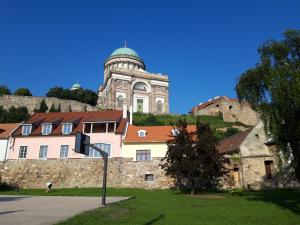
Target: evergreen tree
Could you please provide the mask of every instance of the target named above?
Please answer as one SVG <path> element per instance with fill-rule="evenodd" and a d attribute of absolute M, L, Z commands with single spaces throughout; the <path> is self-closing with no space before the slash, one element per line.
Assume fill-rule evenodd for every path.
<path fill-rule="evenodd" d="M 49 110 L 49 112 L 56 112 L 56 110 L 54 106 L 54 104 L 52 104 Z"/>
<path fill-rule="evenodd" d="M 48 106 L 46 104 L 45 99 L 43 99 L 40 104 L 40 108 L 38 109 L 33 110 L 36 112 L 42 113 L 47 112 L 48 108 Z"/>

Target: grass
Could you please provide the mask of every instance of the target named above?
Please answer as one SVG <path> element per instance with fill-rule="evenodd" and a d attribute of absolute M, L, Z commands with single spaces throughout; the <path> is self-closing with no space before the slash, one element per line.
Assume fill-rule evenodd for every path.
<path fill-rule="evenodd" d="M 179 115 L 169 114 L 161 115 L 145 114 L 135 113 L 133 116 L 133 121 L 134 125 L 142 126 L 145 125 L 149 126 L 168 125 L 175 125 L 178 120 L 181 119 L 186 119 L 187 123 L 190 124 L 196 124 L 197 118 L 197 116 L 189 115 Z M 222 116 L 213 116 L 201 115 L 203 116 L 199 116 L 201 121 L 204 122 L 209 123 L 212 128 L 219 128 L 230 127 L 233 125 L 240 125 L 238 126 L 244 125 L 240 123 L 227 122 L 223 121 L 223 120 Z"/>
<path fill-rule="evenodd" d="M 108 195 L 113 196 L 134 196 L 131 200 L 121 202 L 109 205 L 104 208 L 100 208 L 87 212 L 81 214 L 60 223 L 58 225 L 77 224 L 112 224 L 116 225 L 120 224 L 163 225 L 161 224 L 180 225 L 254 225 L 295 225 L 300 224 L 300 189 L 294 189 L 268 190 L 256 192 L 249 192 L 237 191 L 232 193 L 228 192 L 218 193 L 208 193 L 192 196 L 179 191 L 165 190 L 116 189 L 108 188 Z M 43 190 L 20 190 L 20 192 L 8 191 L 0 192 L 0 194 L 28 194 L 35 195 L 98 196 L 100 195 L 100 190 L 95 188 L 87 188 L 85 189 L 58 189 L 48 194 Z"/>

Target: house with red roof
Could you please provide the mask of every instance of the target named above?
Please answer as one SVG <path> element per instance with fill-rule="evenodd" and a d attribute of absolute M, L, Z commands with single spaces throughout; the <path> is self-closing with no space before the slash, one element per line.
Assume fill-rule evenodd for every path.
<path fill-rule="evenodd" d="M 53 159 L 82 158 L 86 156 L 74 152 L 75 138 L 76 132 L 81 132 L 90 136 L 90 141 L 108 153 L 109 157 L 120 157 L 122 140 L 127 124 L 127 113 L 124 113 L 120 110 L 109 110 L 111 111 L 87 112 L 64 112 L 42 113 L 36 113 L 34 114 L 13 132 L 13 145 L 11 146 L 8 158 L 12 160 L 19 159 Z M 99 153 L 92 149 L 91 148 L 87 157 L 96 158 L 100 157 Z"/>
<path fill-rule="evenodd" d="M 8 155 L 9 147 L 12 141 L 11 139 L 11 135 L 14 130 L 17 129 L 20 124 L 18 123 L 7 123 L 3 124 L 0 124 L 0 161 L 3 161 L 7 159 Z"/>

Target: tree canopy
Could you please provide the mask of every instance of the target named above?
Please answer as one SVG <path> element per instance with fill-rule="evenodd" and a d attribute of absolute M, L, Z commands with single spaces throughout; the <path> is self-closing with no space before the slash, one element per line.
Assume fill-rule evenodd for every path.
<path fill-rule="evenodd" d="M 25 96 L 32 96 L 32 94 L 28 88 L 21 88 L 17 89 L 14 93 L 14 95 Z"/>
<path fill-rule="evenodd" d="M 291 160 L 296 177 L 300 180 L 300 30 L 287 30 L 283 36 L 283 40 L 278 41 L 272 40 L 265 42 L 259 49 L 260 61 L 255 67 L 248 70 L 241 75 L 236 86 L 236 91 L 239 99 L 248 101 L 252 105 L 254 109 L 258 111 L 264 123 L 267 134 L 273 138 L 279 149 L 287 159 Z"/>
<path fill-rule="evenodd" d="M 88 89 L 84 89 L 80 88 L 76 90 L 73 90 L 65 89 L 61 87 L 54 87 L 50 89 L 49 90 L 46 95 L 48 97 L 54 97 L 62 99 L 75 100 L 88 104 L 95 106 L 97 103 L 98 96 L 96 92 L 93 91 Z"/>
<path fill-rule="evenodd" d="M 0 96 L 5 95 L 11 95 L 11 91 L 10 90 L 7 86 L 3 85 L 1 85 L 0 88 Z"/>
<path fill-rule="evenodd" d="M 28 109 L 25 107 L 20 107 L 16 108 L 13 106 L 11 107 L 7 110 L 4 109 L 3 106 L 0 106 L 0 123 L 9 123 L 20 122 L 26 120 L 29 116 Z"/>
<path fill-rule="evenodd" d="M 43 99 L 40 104 L 40 105 L 39 109 L 35 109 L 34 111 L 39 113 L 43 113 L 47 112 L 48 108 L 47 103 L 46 105 L 45 99 Z"/>
<path fill-rule="evenodd" d="M 209 189 L 217 187 L 221 178 L 227 171 L 225 167 L 226 160 L 223 156 L 219 154 L 216 148 L 216 143 L 217 141 L 212 130 L 208 124 L 197 121 L 196 129 L 195 133 L 187 130 L 187 124 L 185 120 L 179 120 L 175 129 L 178 131 L 176 136 L 168 144 L 168 149 L 165 157 L 162 161 L 161 167 L 165 170 L 166 174 L 174 178 L 177 187 L 186 188 L 191 190 L 191 193 L 194 193 L 196 188 Z"/>

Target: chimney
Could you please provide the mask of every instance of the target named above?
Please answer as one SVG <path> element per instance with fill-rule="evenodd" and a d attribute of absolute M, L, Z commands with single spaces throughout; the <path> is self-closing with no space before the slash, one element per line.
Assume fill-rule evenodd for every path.
<path fill-rule="evenodd" d="M 123 119 L 126 119 L 127 117 L 127 105 L 125 104 L 123 104 Z"/>

